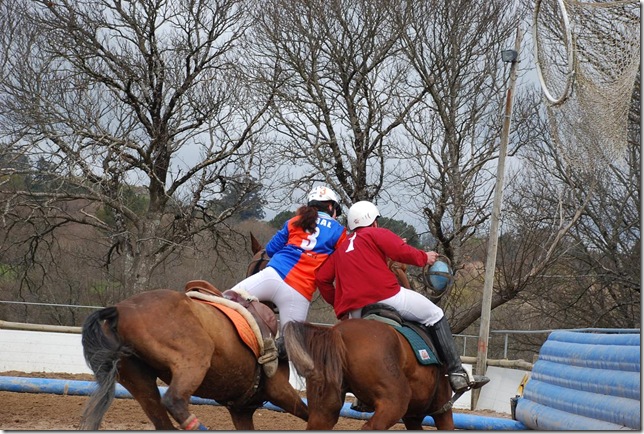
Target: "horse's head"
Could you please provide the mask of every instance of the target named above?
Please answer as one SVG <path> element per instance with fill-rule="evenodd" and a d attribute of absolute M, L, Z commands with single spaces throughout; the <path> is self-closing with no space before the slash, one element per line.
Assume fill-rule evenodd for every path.
<path fill-rule="evenodd" d="M 387 257 L 387 263 L 389 268 L 395 275 L 400 285 L 406 288 L 411 288 L 409 280 L 406 273 L 407 269 L 407 265 L 402 263 L 396 262 Z"/>
<path fill-rule="evenodd" d="M 265 248 L 262 245 L 256 238 L 252 232 L 250 232 L 251 244 L 252 253 L 255 255 L 259 252 Z"/>
<path fill-rule="evenodd" d="M 255 274 L 266 267 L 268 263 L 269 259 L 264 248 L 260 242 L 256 238 L 252 232 L 250 233 L 251 241 L 251 247 L 253 255 L 252 259 L 247 268 L 246 277 Z"/>

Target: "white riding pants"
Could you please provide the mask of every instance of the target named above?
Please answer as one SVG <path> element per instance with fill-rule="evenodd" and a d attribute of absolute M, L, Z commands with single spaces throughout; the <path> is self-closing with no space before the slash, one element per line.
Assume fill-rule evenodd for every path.
<path fill-rule="evenodd" d="M 379 301 L 379 303 L 386 304 L 396 309 L 404 319 L 420 323 L 428 327 L 433 325 L 439 321 L 444 315 L 443 310 L 425 297 L 415 291 L 402 287 L 396 295 L 389 298 Z M 361 318 L 362 308 L 349 312 L 349 318 Z"/>
<path fill-rule="evenodd" d="M 241 289 L 256 297 L 261 301 L 269 301 L 275 304 L 279 311 L 279 334 L 283 329 L 284 325 L 288 322 L 293 321 L 305 321 L 308 313 L 310 302 L 301 294 L 289 285 L 285 283 L 276 270 L 271 267 L 267 267 L 257 273 L 250 276 L 230 288 L 234 290 Z"/>

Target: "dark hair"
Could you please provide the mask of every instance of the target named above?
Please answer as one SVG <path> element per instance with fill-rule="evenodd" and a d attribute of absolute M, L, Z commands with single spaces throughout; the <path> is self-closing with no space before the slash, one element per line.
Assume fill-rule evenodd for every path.
<path fill-rule="evenodd" d="M 320 208 L 316 206 L 305 205 L 298 208 L 296 212 L 296 217 L 300 217 L 293 223 L 295 227 L 296 226 L 310 233 L 314 232 L 317 226 L 318 211 Z"/>
<path fill-rule="evenodd" d="M 331 214 L 335 211 L 337 217 L 342 216 L 342 209 L 340 205 L 334 201 L 331 200 L 327 201 L 322 201 L 312 200 L 314 201 L 309 201 L 307 205 L 315 207 L 319 210 Z"/>

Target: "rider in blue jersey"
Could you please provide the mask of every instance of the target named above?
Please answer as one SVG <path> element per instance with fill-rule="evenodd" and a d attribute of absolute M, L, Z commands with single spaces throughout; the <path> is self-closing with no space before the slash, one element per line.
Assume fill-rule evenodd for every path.
<path fill-rule="evenodd" d="M 313 294 L 316 290 L 315 281 L 315 273 L 326 259 L 346 238 L 346 228 L 334 219 L 342 214 L 337 195 L 326 186 L 317 186 L 309 193 L 307 205 L 298 208 L 296 215 L 285 223 L 266 245 L 266 251 L 270 258 L 266 268 L 236 284 L 231 290 L 244 291 L 260 300 L 273 302 L 279 310 L 280 332 L 288 321 L 305 321 Z M 277 347 L 281 347 L 280 339 Z"/>

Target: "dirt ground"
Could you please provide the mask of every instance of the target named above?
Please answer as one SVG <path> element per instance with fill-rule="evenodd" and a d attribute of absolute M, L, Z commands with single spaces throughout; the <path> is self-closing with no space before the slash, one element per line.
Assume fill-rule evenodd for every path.
<path fill-rule="evenodd" d="M 89 397 L 83 396 L 59 395 L 40 393 L 23 393 L 0 391 L 0 430 L 34 430 L 38 431 L 53 430 L 77 430 L 83 409 Z M 136 431 L 143 430 L 154 430 L 153 426 L 144 414 L 137 402 L 131 399 L 116 399 L 104 417 L 101 429 L 113 431 L 120 430 Z M 305 422 L 289 414 L 259 408 L 254 415 L 255 428 L 261 430 L 283 431 L 288 430 L 303 430 L 307 427 Z M 210 430 L 234 430 L 230 416 L 225 408 L 207 405 L 193 405 L 193 411 Z M 9 372 L 0 372 L 0 376 L 15 376 L 69 379 L 93 381 L 91 375 L 79 375 L 44 373 L 24 373 L 13 371 Z M 365 421 L 341 417 L 334 430 L 358 430 Z M 494 417 L 510 418 L 509 415 L 487 411 L 479 412 L 455 411 Z M 398 424 L 390 429 L 399 430 L 404 429 L 404 425 Z"/>

